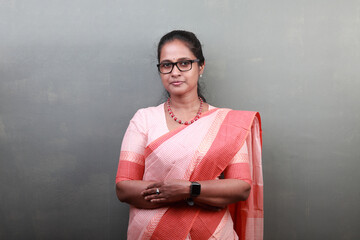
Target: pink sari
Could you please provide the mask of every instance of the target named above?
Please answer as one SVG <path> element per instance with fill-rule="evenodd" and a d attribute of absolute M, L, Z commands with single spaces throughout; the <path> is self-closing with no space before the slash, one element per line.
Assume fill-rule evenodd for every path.
<path fill-rule="evenodd" d="M 128 239 L 238 239 L 263 239 L 263 189 L 261 159 L 261 127 L 259 114 L 255 112 L 235 111 L 228 109 L 213 109 L 205 113 L 198 121 L 191 125 L 182 127 L 164 134 L 151 139 L 152 133 L 157 126 L 147 116 L 163 110 L 159 107 L 141 110 L 134 116 L 124 137 L 120 158 L 116 182 L 124 180 L 141 180 L 161 181 L 169 179 L 184 179 L 192 181 L 211 180 L 216 180 L 220 174 L 224 172 L 225 178 L 234 178 L 243 180 L 252 185 L 250 196 L 246 201 L 233 204 L 228 208 L 216 212 L 197 207 L 191 207 L 183 203 L 170 207 L 155 209 L 137 209 L 131 205 L 130 212 L 128 234 Z"/>

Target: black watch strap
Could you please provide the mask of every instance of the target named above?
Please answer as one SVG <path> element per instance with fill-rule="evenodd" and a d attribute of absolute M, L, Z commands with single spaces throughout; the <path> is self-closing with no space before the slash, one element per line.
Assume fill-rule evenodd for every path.
<path fill-rule="evenodd" d="M 186 201 L 189 206 L 194 206 L 195 204 L 192 198 L 187 198 Z"/>

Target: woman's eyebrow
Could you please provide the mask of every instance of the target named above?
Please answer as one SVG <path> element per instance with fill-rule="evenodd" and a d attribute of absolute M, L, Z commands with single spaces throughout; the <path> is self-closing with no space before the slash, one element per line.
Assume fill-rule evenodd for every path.
<path fill-rule="evenodd" d="M 186 57 L 181 57 L 183 58 L 179 58 L 174 62 L 182 61 L 185 60 L 189 60 L 192 58 Z M 160 62 L 162 63 L 169 62 L 173 62 L 175 61 L 172 61 L 168 59 L 165 59 Z"/>

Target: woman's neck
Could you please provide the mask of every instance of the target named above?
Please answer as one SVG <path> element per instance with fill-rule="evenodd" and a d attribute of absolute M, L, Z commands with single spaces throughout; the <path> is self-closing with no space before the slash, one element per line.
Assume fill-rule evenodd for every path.
<path fill-rule="evenodd" d="M 192 110 L 199 107 L 200 103 L 199 98 L 197 95 L 191 95 L 186 96 L 171 96 L 171 107 L 175 109 L 188 110 Z"/>

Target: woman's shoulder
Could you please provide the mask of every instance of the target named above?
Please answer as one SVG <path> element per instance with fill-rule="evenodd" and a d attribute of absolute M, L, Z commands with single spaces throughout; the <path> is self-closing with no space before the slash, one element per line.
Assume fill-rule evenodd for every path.
<path fill-rule="evenodd" d="M 143 117 L 150 117 L 156 115 L 154 116 L 161 114 L 163 110 L 164 104 L 163 102 L 162 104 L 161 104 L 157 106 L 152 106 L 138 109 L 134 116 L 141 115 Z"/>
<path fill-rule="evenodd" d="M 163 115 L 163 109 L 164 103 L 161 104 L 157 106 L 155 106 L 147 107 L 138 109 L 131 120 L 131 121 L 136 123 L 140 123 L 145 126 L 148 126 L 150 123 L 160 121 Z"/>
<path fill-rule="evenodd" d="M 220 107 L 215 107 L 211 105 L 209 105 L 209 110 L 215 109 L 220 111 L 235 112 L 238 114 L 246 114 L 244 115 L 251 114 L 249 115 L 258 113 L 257 111 L 245 110 L 240 110 L 228 108 Z"/>
<path fill-rule="evenodd" d="M 225 112 L 227 113 L 232 112 L 233 114 L 240 115 L 250 115 L 259 114 L 258 112 L 249 110 L 239 110 L 223 107 L 217 107 L 210 104 L 208 104 L 208 111 L 217 112 Z"/>
<path fill-rule="evenodd" d="M 256 111 L 246 110 L 236 110 L 228 108 L 220 108 L 209 105 L 209 110 L 211 110 L 215 109 L 217 113 L 218 112 L 222 112 L 230 117 L 234 119 L 236 119 L 236 121 L 251 121 L 255 119 L 256 120 L 260 121 L 260 113 Z"/>

